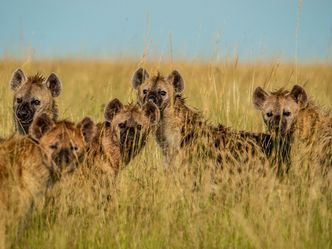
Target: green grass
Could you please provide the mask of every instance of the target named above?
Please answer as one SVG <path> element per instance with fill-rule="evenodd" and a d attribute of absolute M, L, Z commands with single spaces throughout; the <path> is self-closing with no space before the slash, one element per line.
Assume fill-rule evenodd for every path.
<path fill-rule="evenodd" d="M 221 181 L 216 185 L 211 184 L 209 171 L 203 171 L 198 188 L 193 189 L 193 184 L 198 181 L 197 177 L 185 168 L 177 168 L 165 170 L 162 155 L 152 136 L 147 146 L 120 174 L 115 183 L 108 186 L 101 184 L 100 177 L 83 166 L 70 177 L 66 178 L 49 191 L 44 201 L 39 204 L 25 230 L 13 238 L 14 243 L 13 248 L 48 248 L 53 249 L 71 248 L 266 248 L 332 248 L 332 188 L 331 177 L 325 178 L 315 171 L 315 167 L 307 169 L 299 165 L 293 165 L 288 175 L 279 179 L 271 170 L 263 177 L 252 171 L 232 174 L 225 172 L 219 172 Z M 131 77 L 136 68 L 142 65 L 152 72 L 159 70 L 166 75 L 175 67 L 185 78 L 185 95 L 189 104 L 201 110 L 208 119 L 242 130 L 264 131 L 264 126 L 259 112 L 255 110 L 251 102 L 251 97 L 254 87 L 261 85 L 270 90 L 282 87 L 290 88 L 295 83 L 303 84 L 310 95 L 320 104 L 332 110 L 332 67 L 328 65 L 300 65 L 297 72 L 292 64 L 265 63 L 240 64 L 229 62 L 216 64 L 199 62 L 177 62 L 173 64 L 147 63 L 143 62 L 139 64 L 131 61 L 48 61 L 24 62 L 3 60 L 0 69 L 0 93 L 2 104 L 0 110 L 1 136 L 9 136 L 13 130 L 11 116 L 12 94 L 8 83 L 12 72 L 20 66 L 28 75 L 38 71 L 46 75 L 52 71 L 58 74 L 63 83 L 63 92 L 58 101 L 61 118 L 68 118 L 77 122 L 88 114 L 98 122 L 103 119 L 103 106 L 115 96 L 124 102 L 135 100 L 135 93 L 131 88 Z M 205 163 L 201 161 L 195 165 L 203 168 Z"/>

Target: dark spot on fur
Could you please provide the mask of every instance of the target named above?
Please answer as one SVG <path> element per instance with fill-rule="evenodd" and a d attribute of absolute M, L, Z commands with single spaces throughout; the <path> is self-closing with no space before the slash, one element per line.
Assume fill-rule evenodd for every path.
<path fill-rule="evenodd" d="M 215 148 L 219 148 L 221 142 L 220 139 L 216 139 L 214 143 Z"/>

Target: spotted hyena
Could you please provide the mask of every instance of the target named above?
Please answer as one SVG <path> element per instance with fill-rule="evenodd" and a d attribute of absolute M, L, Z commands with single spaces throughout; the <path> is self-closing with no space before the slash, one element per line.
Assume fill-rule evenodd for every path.
<path fill-rule="evenodd" d="M 159 110 L 155 104 L 150 102 L 146 103 L 142 107 L 136 104 L 123 105 L 118 99 L 114 99 L 107 104 L 104 114 L 105 121 L 97 125 L 97 134 L 94 140 L 93 147 L 91 151 L 91 155 L 94 162 L 96 157 L 107 160 L 116 174 L 121 164 L 127 165 L 131 160 L 139 153 L 146 143 L 149 133 L 154 130 L 154 128 L 159 121 L 160 117 Z"/>
<path fill-rule="evenodd" d="M 41 114 L 35 118 L 30 128 L 30 136 L 24 136 L 19 134 L 15 135 L 4 142 L 0 147 L 0 234 L 0 248 L 5 248 L 6 227 L 14 228 L 19 226 L 19 225 L 29 213 L 34 203 L 43 197 L 47 189 L 55 183 L 59 178 L 72 172 L 83 158 L 88 143 L 92 141 L 93 135 L 94 125 L 91 119 L 85 118 L 77 125 L 67 121 L 54 122 L 47 114 Z"/>
<path fill-rule="evenodd" d="M 265 164 L 266 160 L 266 156 L 258 143 L 247 133 L 239 133 L 222 125 L 216 126 L 210 125 L 203 117 L 200 112 L 188 106 L 182 96 L 184 88 L 184 80 L 178 71 L 172 71 L 167 78 L 159 74 L 151 77 L 145 69 L 139 68 L 135 73 L 132 80 L 133 88 L 137 90 L 138 94 L 138 104 L 143 104 L 152 101 L 158 106 L 161 114 L 161 118 L 156 133 L 156 139 L 162 150 L 168 163 L 173 162 L 180 151 L 193 155 L 211 158 L 220 164 L 225 164 L 229 163 L 236 164 L 256 159 Z M 257 141 L 261 141 L 265 140 L 257 136 Z M 265 142 L 261 142 L 262 147 Z"/>
<path fill-rule="evenodd" d="M 303 159 L 303 153 L 309 156 L 311 162 L 315 162 L 322 165 L 328 166 L 332 166 L 332 115 L 327 111 L 317 105 L 309 99 L 305 90 L 300 85 L 295 85 L 290 91 L 283 89 L 268 93 L 258 86 L 253 95 L 253 99 L 255 107 L 262 112 L 263 119 L 269 131 L 273 135 L 291 143 L 292 155 L 299 157 Z"/>
<path fill-rule="evenodd" d="M 13 106 L 13 117 L 16 131 L 21 134 L 28 134 L 30 125 L 31 125 L 34 118 L 38 113 L 47 113 L 53 120 L 57 120 L 58 110 L 54 98 L 59 96 L 61 92 L 61 83 L 56 74 L 52 73 L 45 79 L 42 75 L 38 74 L 27 77 L 21 69 L 17 69 L 13 74 L 10 83 L 10 88 L 14 91 Z"/>

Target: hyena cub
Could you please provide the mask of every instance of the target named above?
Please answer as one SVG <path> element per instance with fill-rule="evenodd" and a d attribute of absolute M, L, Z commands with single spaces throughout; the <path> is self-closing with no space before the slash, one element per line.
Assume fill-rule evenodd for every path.
<path fill-rule="evenodd" d="M 85 118 L 77 125 L 67 121 L 54 122 L 47 114 L 41 114 L 35 118 L 30 128 L 30 136 L 16 135 L 4 142 L 0 147 L 0 235 L 0 248 L 5 248 L 4 239 L 7 232 L 5 227 L 17 228 L 31 210 L 35 201 L 37 201 L 45 195 L 47 189 L 53 185 L 59 178 L 72 172 L 83 159 L 87 145 L 93 139 L 95 127 L 93 121 L 89 118 Z"/>
<path fill-rule="evenodd" d="M 127 165 L 132 158 L 138 154 L 144 146 L 147 140 L 148 135 L 154 128 L 159 121 L 160 115 L 158 107 L 153 103 L 149 102 L 142 107 L 136 104 L 123 105 L 118 99 L 114 99 L 107 104 L 104 114 L 105 121 L 97 125 L 97 133 L 92 147 L 91 154 L 93 161 L 97 158 L 106 159 L 113 169 L 115 174 L 117 174 L 121 164 Z"/>
<path fill-rule="evenodd" d="M 139 68 L 135 73 L 132 80 L 132 85 L 138 92 L 138 103 L 142 105 L 152 100 L 158 107 L 161 113 L 161 118 L 156 133 L 156 139 L 162 150 L 168 163 L 173 162 L 180 151 L 184 151 L 191 155 L 208 157 L 220 164 L 225 165 L 229 163 L 233 164 L 237 164 L 251 160 L 256 159 L 264 163 L 266 157 L 256 142 L 245 133 L 238 133 L 220 125 L 216 127 L 208 124 L 199 112 L 187 106 L 182 95 L 184 88 L 184 82 L 182 76 L 175 70 L 166 78 L 159 74 L 151 77 L 145 69 Z"/>
<path fill-rule="evenodd" d="M 21 134 L 28 134 L 29 128 L 35 116 L 39 113 L 47 113 L 53 120 L 57 120 L 58 110 L 54 98 L 60 95 L 61 91 L 61 83 L 56 74 L 52 73 L 46 79 L 39 74 L 32 76 L 26 77 L 21 69 L 17 69 L 13 74 L 10 83 L 11 88 L 14 92 L 13 105 L 13 117 L 16 131 Z"/>
<path fill-rule="evenodd" d="M 282 89 L 268 93 L 258 86 L 253 95 L 254 104 L 256 108 L 262 112 L 263 119 L 268 129 L 273 135 L 291 143 L 292 155 L 303 158 L 303 153 L 309 156 L 309 161 L 325 166 L 332 166 L 332 115 L 327 111 L 317 105 L 312 101 L 310 101 L 305 90 L 300 85 L 295 85 L 290 91 Z"/>

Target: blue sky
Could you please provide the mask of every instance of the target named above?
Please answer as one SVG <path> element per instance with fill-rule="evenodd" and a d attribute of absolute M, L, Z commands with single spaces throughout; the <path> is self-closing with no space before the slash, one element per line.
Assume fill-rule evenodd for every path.
<path fill-rule="evenodd" d="M 301 61 L 332 61 L 332 0 L 303 0 L 299 13 L 299 0 L 169 0 L 165 1 L 153 0 L 130 1 L 126 0 L 117 1 L 95 0 L 58 0 L 54 1 L 42 0 L 2 0 L 0 11 L 0 56 L 25 57 L 30 54 L 37 58 L 52 57 L 67 57 L 110 58 L 135 57 L 140 58 L 146 51 L 149 58 L 168 58 L 172 47 L 172 57 L 194 59 L 198 58 L 215 59 L 221 59 L 238 54 L 240 60 L 272 59 L 279 58 L 291 61 L 296 58 Z"/>

